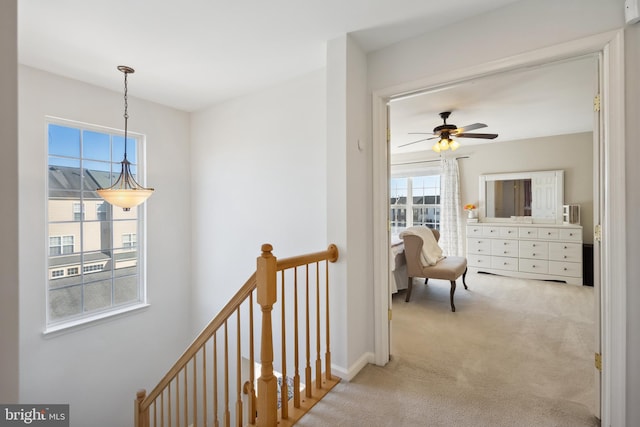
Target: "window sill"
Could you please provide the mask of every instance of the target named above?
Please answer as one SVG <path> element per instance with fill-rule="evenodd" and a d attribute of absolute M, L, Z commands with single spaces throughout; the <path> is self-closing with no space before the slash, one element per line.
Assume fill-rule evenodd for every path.
<path fill-rule="evenodd" d="M 151 305 L 147 303 L 141 303 L 135 305 L 124 307 L 119 309 L 101 313 L 88 317 L 53 325 L 47 326 L 43 332 L 43 336 L 50 337 L 77 330 L 110 320 L 126 316 L 141 311 L 145 310 Z"/>

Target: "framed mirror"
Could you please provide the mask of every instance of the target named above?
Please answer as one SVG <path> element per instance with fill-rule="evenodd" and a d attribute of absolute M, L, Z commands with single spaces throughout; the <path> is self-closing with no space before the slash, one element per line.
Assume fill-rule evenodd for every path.
<path fill-rule="evenodd" d="M 562 208 L 564 196 L 563 170 L 553 170 L 551 171 L 538 171 L 492 174 L 481 175 L 479 181 L 479 217 L 482 222 L 501 222 L 512 221 L 530 223 L 549 223 L 562 224 Z"/>

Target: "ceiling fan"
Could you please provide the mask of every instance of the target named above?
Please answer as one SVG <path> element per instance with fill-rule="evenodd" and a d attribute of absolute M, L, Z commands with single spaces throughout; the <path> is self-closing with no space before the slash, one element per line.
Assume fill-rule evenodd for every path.
<path fill-rule="evenodd" d="M 466 138 L 495 139 L 499 134 L 485 133 L 468 133 L 468 131 L 486 127 L 488 125 L 481 123 L 476 123 L 459 128 L 453 124 L 447 124 L 447 120 L 452 112 L 442 112 L 438 115 L 443 119 L 444 124 L 436 127 L 432 131 L 434 136 L 413 141 L 399 146 L 402 147 L 428 140 L 439 138 L 439 141 L 434 144 L 432 148 L 435 152 L 445 151 L 449 149 L 455 150 L 461 145 L 456 141 L 450 137 Z M 413 132 L 412 134 L 430 134 L 423 132 Z"/>

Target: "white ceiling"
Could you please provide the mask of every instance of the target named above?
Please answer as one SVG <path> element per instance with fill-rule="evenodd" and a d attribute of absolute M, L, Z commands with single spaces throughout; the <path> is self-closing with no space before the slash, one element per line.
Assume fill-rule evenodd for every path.
<path fill-rule="evenodd" d="M 116 91 L 122 91 L 122 74 L 116 70 L 116 65 L 129 65 L 137 70 L 129 79 L 129 94 L 186 111 L 196 111 L 228 99 L 268 87 L 324 67 L 327 41 L 347 33 L 351 34 L 366 51 L 373 51 L 405 39 L 506 6 L 518 0 L 232 0 L 19 0 L 19 61 L 23 64 Z M 590 131 L 593 125 L 592 100 L 596 78 L 596 58 L 591 58 L 487 78 L 392 102 L 391 113 L 392 153 L 405 153 L 430 149 L 433 140 L 398 149 L 398 145 L 420 138 L 407 132 L 429 132 L 442 122 L 438 114 L 442 111 L 453 111 L 448 122 L 460 126 L 481 122 L 489 126 L 474 132 L 499 133 L 496 142 L 551 135 Z M 486 143 L 486 140 L 460 139 L 463 144 Z"/>
<path fill-rule="evenodd" d="M 130 78 L 130 94 L 186 111 L 195 111 L 233 97 L 271 86 L 322 67 L 325 62 L 325 42 L 350 32 L 366 51 L 371 51 L 512 3 L 516 0 L 292 0 L 18 0 L 19 60 L 22 64 L 114 90 L 122 90 L 122 76 L 116 69 L 116 65 L 129 65 L 137 70 Z"/>
<path fill-rule="evenodd" d="M 500 135 L 492 142 L 497 142 L 592 131 L 594 121 L 593 98 L 597 90 L 597 58 L 593 55 L 573 60 L 487 77 L 458 85 L 391 102 L 390 112 L 391 134 L 391 153 L 396 154 L 430 150 L 435 140 L 421 142 L 401 148 L 397 146 L 421 139 L 421 135 L 409 135 L 408 132 L 432 132 L 433 128 L 443 123 L 438 113 L 445 111 L 453 112 L 447 122 L 461 127 L 475 123 L 485 123 L 487 127 L 474 130 L 469 133 L 496 133 Z M 464 138 L 459 138 L 460 145 L 486 144 L 491 140 Z"/>

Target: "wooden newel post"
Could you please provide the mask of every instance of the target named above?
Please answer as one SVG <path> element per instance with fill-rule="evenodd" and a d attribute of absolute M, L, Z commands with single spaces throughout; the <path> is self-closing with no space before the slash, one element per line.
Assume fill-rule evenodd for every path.
<path fill-rule="evenodd" d="M 146 395 L 146 390 L 142 389 L 136 393 L 136 400 L 134 401 L 135 411 L 135 427 L 149 427 L 149 410 L 147 407 L 145 411 L 141 411 L 141 402 L 145 399 Z"/>
<path fill-rule="evenodd" d="M 277 425 L 277 381 L 273 373 L 273 354 L 272 321 L 271 314 L 273 305 L 276 301 L 277 271 L 277 261 L 271 252 L 273 248 L 270 244 L 262 244 L 262 255 L 257 258 L 257 268 L 256 272 L 257 286 L 257 300 L 261 307 L 262 313 L 261 348 L 261 375 L 258 381 L 258 392 L 257 423 L 258 427 L 273 427 Z"/>

